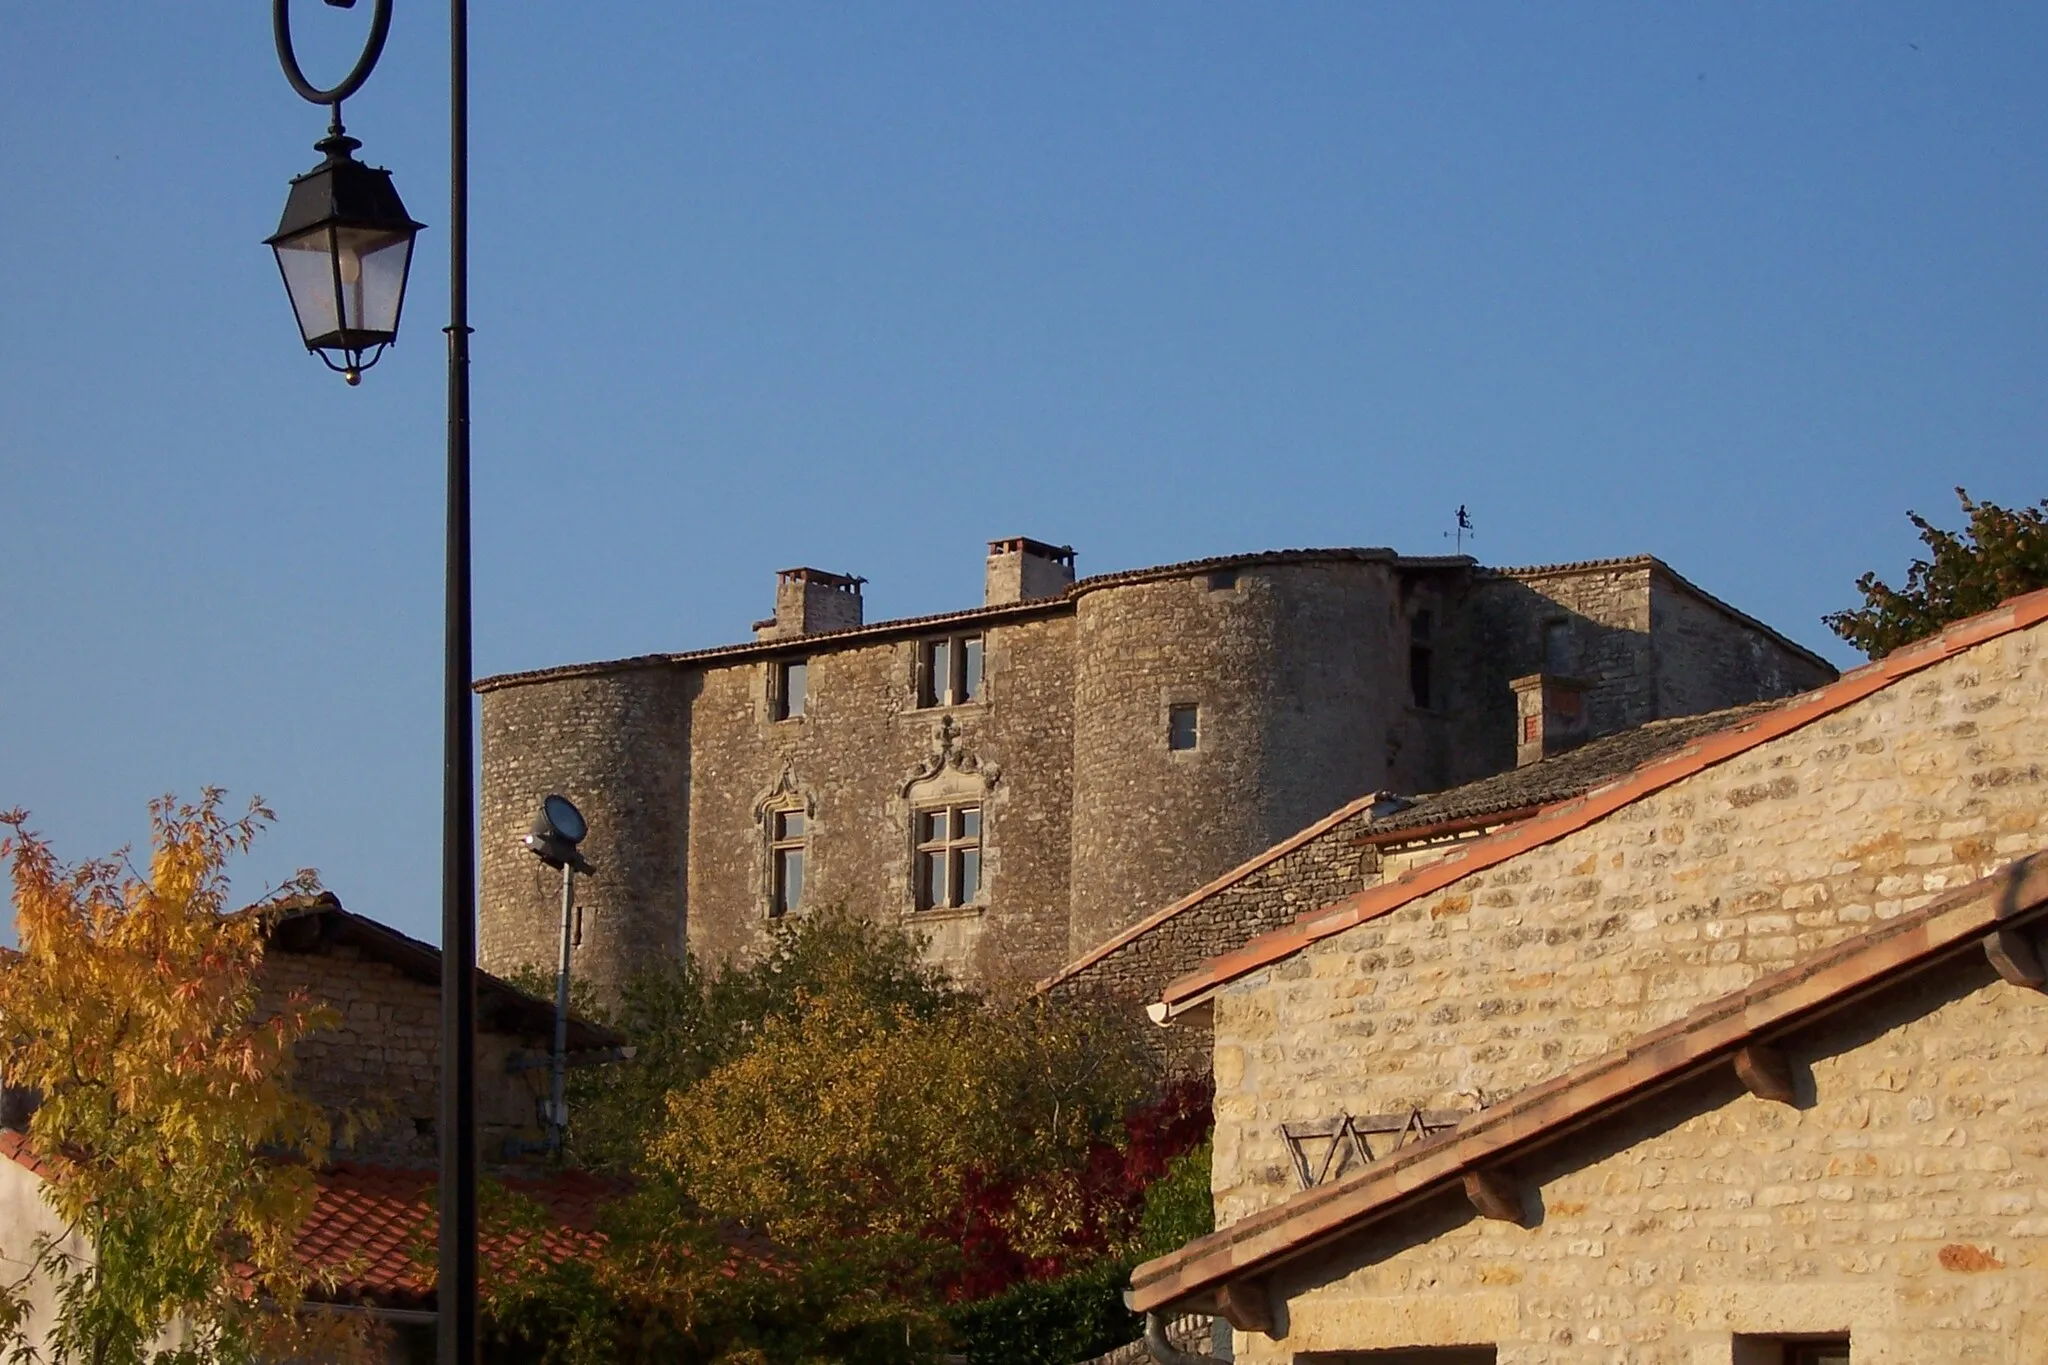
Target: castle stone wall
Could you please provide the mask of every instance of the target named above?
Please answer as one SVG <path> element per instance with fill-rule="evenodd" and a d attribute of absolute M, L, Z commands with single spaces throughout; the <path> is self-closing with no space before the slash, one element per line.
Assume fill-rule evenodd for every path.
<path fill-rule="evenodd" d="M 788 806 L 808 812 L 805 906 L 843 905 L 926 933 L 933 959 L 975 984 L 1022 986 L 1367 791 L 1435 791 L 1514 764 L 1511 677 L 1535 671 L 1549 620 L 1567 624 L 1574 658 L 1595 674 L 1596 711 L 1610 729 L 1657 714 L 1657 657 L 1650 640 L 1649 559 L 1496 575 L 1460 559 L 1407 561 L 1383 549 L 1259 554 L 1084 580 L 1056 598 L 818 635 L 776 631 L 758 644 L 488 680 L 483 686 L 482 964 L 497 972 L 555 961 L 560 880 L 518 844 L 543 794 L 561 792 L 585 811 L 597 875 L 578 881 L 583 931 L 574 969 L 608 995 L 640 961 L 688 945 L 709 962 L 758 952 L 770 936 L 768 814 Z M 912 820 L 919 806 L 973 800 L 984 808 L 983 898 L 971 908 L 914 914 Z M 984 692 L 972 704 L 917 707 L 918 641 L 973 632 L 984 636 Z M 777 721 L 771 695 L 778 666 L 807 662 L 804 714 Z M 1199 743 L 1187 752 L 1168 748 L 1169 707 L 1200 706 Z M 1429 695 L 1414 696 L 1410 651 L 1420 642 L 1431 650 Z M 1682 621 L 1670 631 L 1674 649 L 1729 645 Z M 832 590 L 852 603 L 858 579 L 800 571 Z"/>
<path fill-rule="evenodd" d="M 1081 594 L 1077 602 L 1074 807 L 1083 814 L 1074 841 L 1069 947 L 1076 955 L 1385 780 L 1402 702 L 1393 676 L 1406 657 L 1392 563 L 1365 561 L 1262 566 L 1235 571 L 1224 584 L 1203 574 L 1111 586 Z M 1194 750 L 1174 751 L 1168 745 L 1168 709 L 1181 703 L 1199 706 L 1200 738 Z"/>
<path fill-rule="evenodd" d="M 1756 698 L 1791 695 L 1825 685 L 1834 675 L 1806 657 L 1665 572 L 1654 577 L 1651 599 L 1651 633 L 1657 661 L 1656 683 L 1657 713 L 1661 716 L 1687 715 L 1737 705 Z"/>
<path fill-rule="evenodd" d="M 768 698 L 773 660 L 750 660 L 701 670 L 693 727 L 688 943 L 700 957 L 715 961 L 758 953 L 771 935 L 767 815 L 774 809 L 802 807 L 809 817 L 804 908 L 840 905 L 887 922 L 906 924 L 931 939 L 933 960 L 967 979 L 1022 979 L 1052 969 L 1065 949 L 1066 849 L 1071 754 L 1071 619 L 1055 617 L 992 626 L 984 635 L 984 685 L 978 701 L 949 707 L 916 706 L 917 636 L 820 651 L 808 656 L 809 697 L 803 716 L 774 721 Z M 912 879 L 912 814 L 920 805 L 974 801 L 983 806 L 983 899 L 975 908 L 916 912 Z"/>
<path fill-rule="evenodd" d="M 649 952 L 675 952 L 682 946 L 693 676 L 672 666 L 654 665 L 556 678 L 485 692 L 483 704 L 479 961 L 499 975 L 529 965 L 555 965 L 560 929 L 560 876 L 520 845 L 543 796 L 556 792 L 574 801 L 586 818 L 590 833 L 581 851 L 596 865 L 596 875 L 577 879 L 584 932 L 571 960 L 576 974 L 611 992 Z"/>

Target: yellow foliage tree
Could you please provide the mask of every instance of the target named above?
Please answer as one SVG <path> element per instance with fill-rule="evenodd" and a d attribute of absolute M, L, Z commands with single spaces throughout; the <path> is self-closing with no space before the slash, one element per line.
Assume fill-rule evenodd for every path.
<path fill-rule="evenodd" d="M 302 997 L 259 1019 L 257 971 L 264 948 L 258 915 L 226 913 L 226 865 L 273 816 L 257 802 L 235 821 L 221 813 L 221 792 L 209 789 L 198 803 L 152 802 L 152 857 L 145 877 L 119 856 L 63 866 L 17 810 L 0 815 L 13 836 L 0 842 L 0 858 L 10 859 L 21 953 L 0 969 L 0 1060 L 8 1085 L 40 1092 L 26 1141 L 46 1176 L 42 1197 L 91 1253 L 68 1254 L 68 1234 L 5 1250 L 30 1264 L 29 1277 L 5 1289 L 0 1315 L 13 1358 L 107 1365 L 187 1365 L 296 1356 L 347 1357 L 364 1342 L 335 1315 L 299 1313 L 312 1279 L 294 1254 L 294 1238 L 315 1197 L 309 1162 L 323 1157 L 330 1133 L 321 1109 L 292 1090 L 293 1044 L 332 1016 Z M 58 1307 L 54 1325 L 33 1322 L 27 1295 L 39 1276 Z M 308 891 L 313 874 L 301 873 L 284 891 Z"/>
<path fill-rule="evenodd" d="M 1035 1003 L 1004 1011 L 968 999 L 923 1018 L 831 991 L 809 1000 L 795 1017 L 771 1020 L 752 1050 L 670 1097 L 668 1120 L 651 1144 L 652 1156 L 707 1210 L 757 1226 L 781 1243 L 798 1247 L 844 1238 L 918 1239 L 959 1212 L 964 1191 L 975 1179 L 1000 1179 L 1022 1185 L 1024 1198 L 1003 1216 L 1012 1236 L 1035 1254 L 1051 1254 L 1066 1238 L 1088 1231 L 1076 1179 L 1090 1149 L 1143 1093 L 1142 1062 L 1124 1038 L 1085 1015 Z"/>

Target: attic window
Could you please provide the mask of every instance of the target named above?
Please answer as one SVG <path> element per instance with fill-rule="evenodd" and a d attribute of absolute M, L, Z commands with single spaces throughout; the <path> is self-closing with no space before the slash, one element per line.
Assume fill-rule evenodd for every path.
<path fill-rule="evenodd" d="M 1213 570 L 1206 577 L 1207 588 L 1211 591 L 1224 591 L 1236 589 L 1239 582 L 1239 571 L 1235 568 Z"/>

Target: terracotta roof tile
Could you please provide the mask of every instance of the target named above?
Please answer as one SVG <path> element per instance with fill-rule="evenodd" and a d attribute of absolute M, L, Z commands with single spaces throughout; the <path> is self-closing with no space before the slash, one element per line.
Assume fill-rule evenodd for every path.
<path fill-rule="evenodd" d="M 1694 774 L 1821 719 L 1965 650 L 2048 620 L 2048 588 L 2015 598 L 1994 610 L 1952 625 L 1935 636 L 1845 674 L 1832 684 L 1762 710 L 1720 731 L 1705 735 L 1611 783 L 1548 806 L 1539 813 L 1465 846 L 1456 856 L 1417 868 L 1395 881 L 1365 889 L 1216 958 L 1167 985 L 1160 998 L 1170 1017 L 1224 984 L 1289 957 L 1311 943 L 1346 930 L 1532 849 L 1565 837 L 1615 811 Z"/>
<path fill-rule="evenodd" d="M 430 1266 L 435 1233 L 432 1193 L 437 1178 L 432 1171 L 343 1162 L 319 1171 L 315 1206 L 299 1233 L 299 1254 L 310 1267 L 340 1276 L 331 1293 L 341 1299 L 391 1305 L 430 1303 L 433 1294 Z M 510 1177 L 504 1182 L 509 1189 L 536 1202 L 549 1218 L 541 1246 L 548 1259 L 564 1260 L 593 1253 L 604 1241 L 596 1226 L 601 1207 L 626 1193 L 626 1184 L 578 1171 L 563 1171 L 532 1178 Z M 479 1250 L 486 1262 L 524 1245 L 525 1235 L 507 1239 L 485 1238 Z"/>

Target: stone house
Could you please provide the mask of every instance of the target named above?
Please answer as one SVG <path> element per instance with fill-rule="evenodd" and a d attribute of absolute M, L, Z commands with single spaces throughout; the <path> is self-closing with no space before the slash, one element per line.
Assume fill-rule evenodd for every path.
<path fill-rule="evenodd" d="M 1077 579 L 1073 550 L 1020 537 L 990 543 L 982 606 L 934 616 L 867 624 L 860 577 L 796 567 L 778 575 L 775 611 L 745 644 L 497 676 L 477 684 L 483 698 L 482 959 L 494 971 L 553 960 L 554 884 L 517 843 L 538 797 L 561 791 L 586 812 L 597 875 L 586 884 L 578 974 L 613 987 L 648 953 L 689 948 L 710 962 L 758 952 L 778 920 L 832 902 L 908 924 L 930 939 L 934 959 L 971 983 L 1027 985 L 1277 842 L 1371 791 L 1435 792 L 1514 767 L 1519 759 L 1650 722 L 1800 692 L 1834 676 L 1827 663 L 1648 557 L 1493 570 L 1464 557 L 1407 557 L 1385 549 L 1296 550 L 1229 556 Z"/>
<path fill-rule="evenodd" d="M 1166 985 L 1155 1005 L 1170 1027 L 1210 1017 L 1217 1113 L 1212 1184 L 1219 1230 L 1133 1272 L 1132 1304 L 1145 1312 L 1218 1311 L 1231 1320 L 1239 1360 L 1433 1365 L 1629 1362 L 1633 1365 L 1790 1365 L 2048 1361 L 2048 696 L 2048 591 L 2027 596 L 1476 839 L 1393 880 L 1347 895 Z"/>
<path fill-rule="evenodd" d="M 389 1328 L 393 1361 L 432 1359 L 433 1296 L 417 1257 L 431 1252 L 438 1138 L 440 951 L 376 921 L 348 911 L 329 893 L 263 908 L 267 948 L 258 974 L 260 1014 L 297 990 L 340 1015 L 335 1026 L 303 1038 L 296 1050 L 298 1086 L 329 1113 L 338 1134 L 331 1160 L 316 1172 L 317 1204 L 299 1236 L 299 1252 L 313 1266 L 341 1273 L 335 1300 L 351 1311 L 365 1311 Z M 480 971 L 477 982 L 477 1107 L 480 1144 L 486 1169 L 545 1208 L 556 1220 L 546 1244 L 564 1256 L 591 1244 L 598 1205 L 619 1193 L 618 1184 L 582 1172 L 544 1169 L 538 1159 L 554 1007 Z M 43 1168 L 23 1133 L 33 1100 L 10 1091 L 0 1139 L 0 1273 L 19 1280 L 30 1268 L 23 1258 L 35 1236 L 66 1234 L 41 1198 Z M 570 1059 L 579 1065 L 611 1061 L 626 1055 L 621 1034 L 573 1016 L 569 1028 Z M 50 1321 L 56 1307 L 40 1281 L 31 1286 L 34 1321 Z M 88 1256 L 91 1250 L 73 1233 L 66 1250 Z"/>

